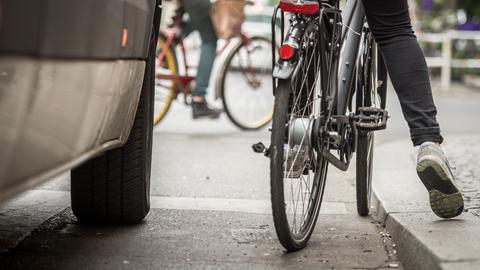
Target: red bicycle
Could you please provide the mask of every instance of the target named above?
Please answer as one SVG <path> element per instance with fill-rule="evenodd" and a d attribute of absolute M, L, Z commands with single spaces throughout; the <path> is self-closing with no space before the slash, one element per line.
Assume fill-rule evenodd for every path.
<path fill-rule="evenodd" d="M 225 112 L 233 124 L 244 130 L 255 130 L 263 127 L 271 121 L 274 101 L 271 95 L 272 80 L 271 51 L 272 42 L 269 37 L 259 35 L 251 36 L 242 33 L 240 37 L 226 41 L 217 54 L 217 59 L 221 61 L 215 77 L 215 98 L 221 98 Z M 160 33 L 157 48 L 155 103 L 155 114 L 154 123 L 158 124 L 164 118 L 171 106 L 173 100 L 182 94 L 186 104 L 190 103 L 192 83 L 196 79 L 194 75 L 196 67 L 188 63 L 188 51 L 186 47 L 184 38 L 182 14 L 177 12 L 170 27 Z"/>

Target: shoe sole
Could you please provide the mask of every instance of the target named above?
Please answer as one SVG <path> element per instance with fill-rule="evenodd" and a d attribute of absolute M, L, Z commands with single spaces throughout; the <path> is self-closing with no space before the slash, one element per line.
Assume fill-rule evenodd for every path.
<path fill-rule="evenodd" d="M 439 161 L 435 160 L 435 158 L 428 157 L 418 162 L 416 170 L 419 177 L 429 192 L 430 204 L 433 211 L 439 217 L 447 219 L 459 216 L 464 211 L 464 203 L 462 195 L 449 177 L 448 169 L 444 168 Z"/>

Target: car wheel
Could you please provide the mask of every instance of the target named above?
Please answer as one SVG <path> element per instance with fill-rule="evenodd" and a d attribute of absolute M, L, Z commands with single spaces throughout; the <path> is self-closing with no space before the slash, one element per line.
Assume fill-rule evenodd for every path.
<path fill-rule="evenodd" d="M 71 171 L 71 200 L 73 212 L 80 222 L 90 223 L 117 224 L 132 224 L 140 222 L 148 214 L 150 207 L 150 172 L 151 168 L 153 117 L 154 91 L 155 83 L 154 79 L 155 69 L 155 41 L 150 43 L 149 55 L 147 59 L 143 84 L 134 122 L 128 139 L 125 145 L 119 148 L 108 151 L 88 161 Z"/>

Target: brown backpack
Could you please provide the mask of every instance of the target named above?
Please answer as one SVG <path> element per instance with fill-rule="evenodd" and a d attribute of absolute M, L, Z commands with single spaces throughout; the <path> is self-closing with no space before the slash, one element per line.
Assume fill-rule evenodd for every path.
<path fill-rule="evenodd" d="M 229 39 L 240 35 L 241 31 L 242 25 L 245 19 L 244 6 L 245 8 L 245 0 L 218 0 L 213 3 L 211 9 L 210 14 L 214 28 L 218 37 L 222 39 Z"/>

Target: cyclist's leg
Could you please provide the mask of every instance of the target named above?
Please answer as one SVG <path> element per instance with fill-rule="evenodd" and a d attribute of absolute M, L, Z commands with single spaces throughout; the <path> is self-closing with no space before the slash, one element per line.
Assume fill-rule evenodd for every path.
<path fill-rule="evenodd" d="M 196 85 L 192 92 L 192 111 L 194 119 L 202 117 L 218 118 L 220 114 L 220 110 L 210 107 L 207 103 L 205 98 L 209 84 L 211 74 L 216 55 L 217 38 L 210 18 L 210 9 L 211 5 L 210 0 L 182 0 L 183 7 L 190 17 L 190 23 L 189 27 L 194 30 L 198 30 L 202 40 L 201 53 L 197 71 L 196 81 Z"/>
<path fill-rule="evenodd" d="M 403 112 L 409 126 L 412 140 L 416 146 L 428 141 L 433 142 L 440 143 L 444 140 L 440 134 L 439 124 L 436 119 L 437 112 L 432 95 L 428 71 L 424 55 L 415 36 L 411 25 L 407 0 L 397 0 L 393 1 L 377 0 L 363 0 L 364 5 L 369 25 L 382 52 L 394 87 L 399 97 Z"/>
<path fill-rule="evenodd" d="M 192 93 L 195 96 L 204 96 L 206 95 L 212 69 L 216 55 L 217 38 L 209 15 L 210 13 L 210 0 L 183 0 L 182 2 L 183 6 L 190 17 L 190 27 L 199 31 L 202 40 L 201 53 L 196 80 L 196 86 Z"/>
<path fill-rule="evenodd" d="M 436 110 L 433 100 L 426 61 L 411 26 L 407 0 L 386 1 L 382 0 L 363 0 L 364 5 L 370 27 L 383 54 L 394 87 L 399 97 L 403 112 L 411 131 L 411 137 L 414 145 L 420 145 L 417 163 L 417 173 L 429 192 L 431 206 L 434 213 L 443 218 L 452 218 L 462 213 L 464 205 L 462 195 L 453 183 L 454 178 L 447 160 L 439 145 L 443 140 L 440 131 L 439 125 L 436 120 Z"/>

